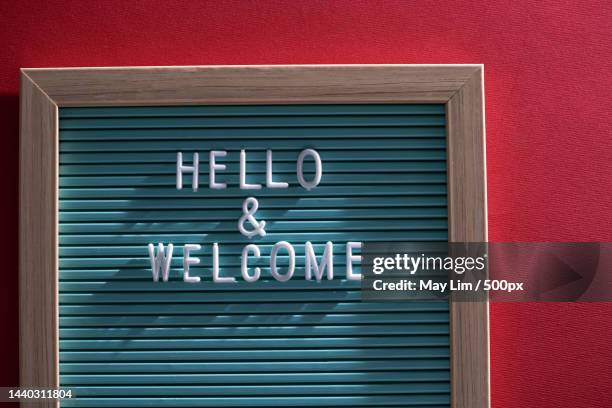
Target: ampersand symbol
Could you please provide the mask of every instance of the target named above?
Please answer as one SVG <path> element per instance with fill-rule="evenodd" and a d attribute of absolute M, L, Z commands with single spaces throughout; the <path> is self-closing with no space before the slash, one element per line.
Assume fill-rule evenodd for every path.
<path fill-rule="evenodd" d="M 242 207 L 243 213 L 238 222 L 238 228 L 241 233 L 249 238 L 251 238 L 256 235 L 265 236 L 266 234 L 265 228 L 266 222 L 264 221 L 258 222 L 254 216 L 254 215 L 258 208 L 258 203 L 257 199 L 253 197 L 250 197 L 244 200 Z M 245 229 L 244 224 L 247 219 L 254 228 L 250 230 Z"/>

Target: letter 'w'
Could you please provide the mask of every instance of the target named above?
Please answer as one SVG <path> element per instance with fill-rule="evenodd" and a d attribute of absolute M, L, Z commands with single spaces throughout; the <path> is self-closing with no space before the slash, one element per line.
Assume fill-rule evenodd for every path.
<path fill-rule="evenodd" d="M 158 282 L 159 278 L 160 267 L 162 270 L 162 278 L 164 282 L 168 281 L 169 270 L 172 258 L 173 244 L 169 244 L 167 254 L 165 252 L 164 246 L 162 243 L 158 243 L 158 248 L 157 255 L 155 255 L 155 249 L 153 244 L 149 243 L 148 248 L 149 256 L 151 264 L 153 279 L 153 281 Z"/>

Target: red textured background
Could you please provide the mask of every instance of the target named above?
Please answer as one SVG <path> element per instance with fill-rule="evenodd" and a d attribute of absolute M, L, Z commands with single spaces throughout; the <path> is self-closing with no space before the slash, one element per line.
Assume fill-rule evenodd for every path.
<path fill-rule="evenodd" d="M 612 2 L 604 1 L 485 2 L 477 7 L 470 1 L 452 3 L 393 1 L 239 1 L 213 2 L 191 1 L 4 1 L 0 5 L 0 169 L 3 175 L 2 252 L 8 256 L 3 266 L 0 290 L 0 327 L 2 351 L 0 385 L 18 385 L 17 205 L 18 173 L 18 68 L 25 67 L 152 65 L 334 63 L 484 63 L 485 75 L 490 240 L 495 241 L 612 241 L 612 144 L 610 94 L 612 87 Z M 496 304 L 491 307 L 492 408 L 612 407 L 612 303 L 604 304 Z"/>

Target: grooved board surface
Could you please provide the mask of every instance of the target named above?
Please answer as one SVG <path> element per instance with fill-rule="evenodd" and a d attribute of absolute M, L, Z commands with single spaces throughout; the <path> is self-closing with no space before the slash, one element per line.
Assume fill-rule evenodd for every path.
<path fill-rule="evenodd" d="M 60 385 L 74 389 L 78 398 L 64 401 L 61 406 L 105 407 L 109 406 L 280 407 L 449 407 L 449 329 L 447 302 L 361 303 L 358 282 L 345 281 L 345 246 L 347 241 L 447 241 L 448 235 L 444 105 L 381 105 L 203 106 L 173 107 L 60 108 L 59 268 Z M 327 240 L 334 243 L 334 281 L 304 280 L 304 242 L 311 241 L 319 257 Z M 270 247 L 281 239 L 293 243 L 296 253 L 296 274 L 289 282 L 275 282 L 269 272 Z M 247 182 L 265 183 L 265 148 L 273 149 L 275 180 L 290 182 L 288 189 L 239 190 L 239 148 L 247 149 Z M 296 163 L 299 152 L 307 147 L 319 151 L 323 164 L 321 185 L 308 192 L 297 183 Z M 174 243 L 175 250 L 169 282 L 152 282 L 146 245 L 150 243 Z M 255 218 L 266 221 L 267 236 L 249 240 L 236 230 L 245 197 L 256 196 L 260 204 Z M 183 191 L 175 188 L 176 153 L 181 150 L 188 165 L 193 151 L 200 151 L 200 190 L 192 192 L 190 176 L 185 176 Z M 257 243 L 263 252 L 260 260 L 250 259 L 250 267 L 261 266 L 263 276 L 257 283 L 245 283 L 240 276 L 240 253 L 247 243 Z M 192 268 L 192 275 L 201 276 L 203 283 L 182 283 L 182 247 L 186 243 L 201 244 L 201 264 Z M 208 150 L 227 150 L 226 171 L 219 172 L 216 180 L 228 183 L 227 190 L 208 189 Z M 211 283 L 212 242 L 220 243 L 220 275 L 237 277 L 237 284 Z M 308 161 L 305 166 L 307 179 L 314 167 Z"/>

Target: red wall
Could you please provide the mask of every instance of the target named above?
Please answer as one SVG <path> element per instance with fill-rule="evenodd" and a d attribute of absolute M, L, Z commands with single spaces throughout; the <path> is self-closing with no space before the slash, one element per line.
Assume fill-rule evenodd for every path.
<path fill-rule="evenodd" d="M 494 2 L 476 6 L 470 0 L 441 6 L 437 2 L 375 1 L 230 1 L 222 2 L 128 1 L 40 1 L 3 2 L 0 6 L 0 169 L 4 175 L 2 253 L 10 254 L 5 263 L 0 290 L 0 321 L 2 343 L 1 386 L 18 384 L 17 204 L 18 174 L 18 68 L 25 67 L 148 65 L 334 63 L 484 63 L 485 71 L 490 240 L 495 241 L 612 241 L 612 156 L 610 91 L 612 87 L 612 2 L 590 1 Z M 496 304 L 491 307 L 492 408 L 537 407 L 612 407 L 612 304 L 548 304 Z"/>

